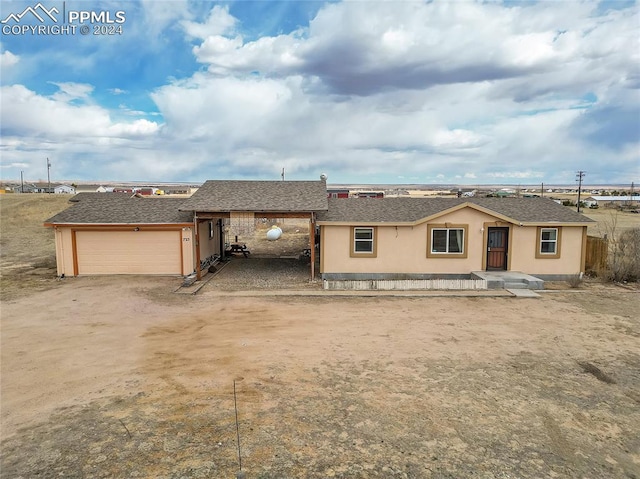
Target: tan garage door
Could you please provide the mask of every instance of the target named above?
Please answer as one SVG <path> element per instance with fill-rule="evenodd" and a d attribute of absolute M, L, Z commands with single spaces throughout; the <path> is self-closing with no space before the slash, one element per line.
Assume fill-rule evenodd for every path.
<path fill-rule="evenodd" d="M 78 274 L 182 274 L 181 267 L 181 232 L 175 231 L 76 231 L 76 246 L 78 270 Z"/>

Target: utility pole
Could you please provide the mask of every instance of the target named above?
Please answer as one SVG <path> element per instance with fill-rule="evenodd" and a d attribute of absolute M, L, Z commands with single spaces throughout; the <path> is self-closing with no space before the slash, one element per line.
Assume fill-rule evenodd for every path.
<path fill-rule="evenodd" d="M 541 183 L 541 197 L 544 197 L 544 183 Z"/>
<path fill-rule="evenodd" d="M 23 176 L 23 172 L 21 169 L 21 193 L 24 193 L 24 183 Z"/>
<path fill-rule="evenodd" d="M 51 194 L 50 170 L 51 166 L 51 164 L 49 160 L 47 156 L 47 170 L 48 186 L 47 193 Z"/>
<path fill-rule="evenodd" d="M 578 195 L 577 208 L 577 212 L 580 213 L 581 190 L 582 182 L 582 181 L 585 175 L 585 171 L 579 170 L 576 175 L 576 177 L 578 180 Z"/>

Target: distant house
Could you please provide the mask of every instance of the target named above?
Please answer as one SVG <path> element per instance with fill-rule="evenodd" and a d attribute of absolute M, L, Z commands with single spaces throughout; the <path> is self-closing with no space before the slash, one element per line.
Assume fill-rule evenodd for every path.
<path fill-rule="evenodd" d="M 349 196 L 349 189 L 328 188 L 327 191 L 327 198 L 348 198 Z"/>
<path fill-rule="evenodd" d="M 106 190 L 102 185 L 94 184 L 86 184 L 80 183 L 76 185 L 76 194 L 85 193 L 106 192 Z M 105 190 L 103 191 L 97 191 L 101 188 Z"/>
<path fill-rule="evenodd" d="M 17 185 L 13 187 L 13 191 L 16 193 L 35 193 L 37 189 L 37 188 L 35 184 L 30 184 L 24 183 L 26 184 Z"/>
<path fill-rule="evenodd" d="M 515 197 L 516 195 L 516 191 L 512 189 L 508 188 L 503 188 L 499 190 L 494 192 L 493 192 L 491 196 L 500 197 Z"/>
<path fill-rule="evenodd" d="M 75 194 L 76 192 L 75 188 L 69 185 L 61 184 L 54 187 L 54 193 L 57 194 Z"/>
<path fill-rule="evenodd" d="M 49 183 L 45 183 L 41 182 L 39 183 L 35 183 L 34 186 L 34 193 L 53 193 L 54 191 L 54 187 L 49 185 Z"/>
<path fill-rule="evenodd" d="M 355 193 L 355 197 L 360 198 L 373 198 L 377 199 L 384 198 L 384 192 L 382 191 L 359 191 Z"/>
<path fill-rule="evenodd" d="M 167 195 L 188 195 L 192 192 L 191 191 L 190 187 L 186 186 L 172 186 L 168 187 L 164 187 L 164 193 Z"/>
<path fill-rule="evenodd" d="M 150 196 L 154 194 L 154 188 L 150 187 L 141 187 L 137 188 L 134 188 L 133 191 L 134 192 L 141 195 L 146 196 Z"/>
<path fill-rule="evenodd" d="M 635 206 L 640 204 L 640 196 L 636 195 L 632 196 L 631 195 L 623 196 L 603 196 L 595 195 L 587 197 L 584 201 L 585 204 L 590 207 L 595 205 L 605 207 L 630 206 Z"/>

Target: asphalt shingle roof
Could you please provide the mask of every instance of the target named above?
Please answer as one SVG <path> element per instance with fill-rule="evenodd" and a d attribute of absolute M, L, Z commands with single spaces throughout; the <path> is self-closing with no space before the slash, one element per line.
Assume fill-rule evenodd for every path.
<path fill-rule="evenodd" d="M 185 200 L 180 209 L 184 211 L 202 211 L 219 212 L 242 211 L 271 212 L 299 212 L 322 211 L 327 210 L 327 198 L 326 183 L 322 181 L 239 181 L 211 180 L 205 182 L 189 199 Z"/>
<path fill-rule="evenodd" d="M 71 198 L 72 206 L 45 221 L 45 224 L 155 224 L 188 223 L 193 221 L 192 213 L 179 211 L 179 207 L 185 200 L 181 198 L 157 198 L 133 197 L 129 194 L 111 193 L 81 193 Z"/>
<path fill-rule="evenodd" d="M 390 223 L 411 223 L 437 214 L 464 203 L 471 203 L 490 210 L 496 213 L 522 223 L 588 223 L 592 220 L 576 212 L 549 199 L 543 198 L 395 198 L 373 199 L 351 198 L 347 199 L 328 199 L 328 211 L 318 213 L 317 217 L 319 221 Z"/>

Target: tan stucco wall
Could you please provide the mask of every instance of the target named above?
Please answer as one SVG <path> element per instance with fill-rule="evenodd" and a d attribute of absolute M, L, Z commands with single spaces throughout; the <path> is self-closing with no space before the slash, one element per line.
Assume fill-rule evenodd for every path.
<path fill-rule="evenodd" d="M 377 258 L 350 258 L 350 226 L 323 226 L 321 273 L 404 273 L 419 274 L 423 273 L 446 274 L 464 274 L 482 269 L 483 247 L 483 223 L 488 222 L 495 222 L 496 218 L 476 210 L 466 208 L 442 216 L 429 223 L 424 223 L 414 226 L 377 226 Z M 428 237 L 427 224 L 446 224 L 468 224 L 468 249 L 466 258 L 427 258 Z"/>
<path fill-rule="evenodd" d="M 531 274 L 556 274 L 567 275 L 580 273 L 582 252 L 582 233 L 583 229 L 581 226 L 575 227 L 563 226 L 561 235 L 560 257 L 556 259 L 546 258 L 536 258 L 536 253 L 538 246 L 536 239 L 537 227 L 517 227 L 513 228 L 513 245 L 511 249 L 511 270 L 525 272 Z M 556 225 L 548 225 L 552 228 Z"/>
<path fill-rule="evenodd" d="M 74 276 L 73 261 L 73 256 L 72 241 L 71 228 L 54 228 L 55 234 L 56 257 L 57 269 L 57 275 Z"/>
<path fill-rule="evenodd" d="M 187 227 L 182 228 L 182 265 L 183 275 L 189 275 L 195 271 L 194 261 L 195 263 L 195 253 L 194 249 L 195 240 L 193 236 L 193 228 Z"/>
<path fill-rule="evenodd" d="M 580 272 L 582 243 L 582 226 L 572 227 L 562 226 L 561 254 L 559 259 L 536 259 L 536 227 L 520 226 L 505 222 L 498 218 L 471 208 L 464 208 L 434 219 L 430 222 L 412 226 L 377 226 L 377 258 L 355 257 L 350 256 L 351 241 L 350 236 L 352 226 L 322 225 L 321 273 L 381 273 L 432 274 L 464 274 L 485 269 L 486 251 L 486 226 L 510 227 L 509 262 L 508 270 L 536 274 L 575 274 Z M 427 258 L 428 239 L 427 224 L 446 224 L 468 224 L 467 258 Z"/>
<path fill-rule="evenodd" d="M 218 219 L 213 219 L 213 237 L 209 239 L 209 221 L 206 221 L 199 224 L 198 229 L 200 248 L 200 256 L 201 261 L 214 254 L 220 254 L 220 235 L 219 226 L 216 224 Z"/>

